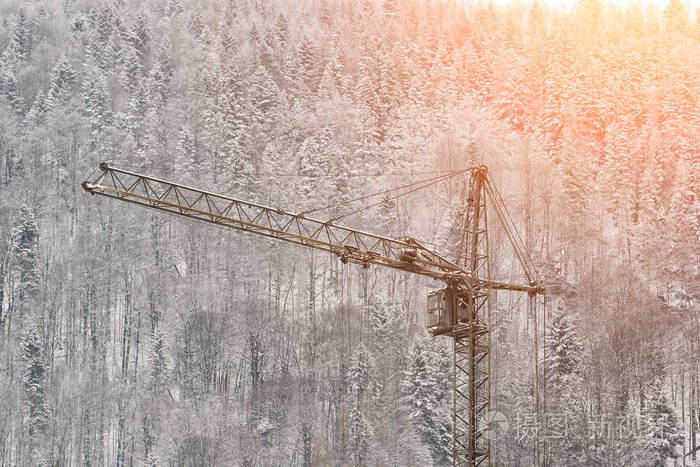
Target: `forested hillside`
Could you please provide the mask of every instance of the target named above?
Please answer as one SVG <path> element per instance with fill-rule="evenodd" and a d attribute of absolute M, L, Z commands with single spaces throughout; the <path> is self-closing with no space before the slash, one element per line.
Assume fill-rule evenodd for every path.
<path fill-rule="evenodd" d="M 662 465 L 670 457 L 680 465 L 700 465 L 700 452 L 680 458 L 700 443 L 700 16 L 675 0 L 663 7 L 631 5 L 624 9 L 590 0 L 563 11 L 535 3 L 502 7 L 434 1 L 384 0 L 309 0 L 296 2 L 255 0 L 31 0 L 0 3 L 0 466 L 124 465 L 442 465 L 451 464 L 452 350 L 449 338 L 431 338 L 426 330 L 426 293 L 441 284 L 387 269 L 343 264 L 333 257 L 91 196 L 79 186 L 101 162 L 297 212 L 321 208 L 474 164 L 487 164 L 549 292 L 546 322 L 536 324 L 517 294 L 500 292 L 493 297 L 492 405 L 509 420 L 509 429 L 492 439 L 493 460 L 498 466 L 534 464 L 534 368 L 536 361 L 546 375 L 545 410 L 566 429 L 550 433 L 540 455 L 551 465 Z M 454 256 L 453 226 L 460 209 L 461 184 L 449 182 L 396 199 L 387 196 L 313 212 L 318 219 L 335 218 L 372 203 L 377 207 L 343 217 L 344 224 L 394 237 L 410 235 Z M 501 229 L 492 229 L 493 274 L 508 279 L 518 270 Z"/>

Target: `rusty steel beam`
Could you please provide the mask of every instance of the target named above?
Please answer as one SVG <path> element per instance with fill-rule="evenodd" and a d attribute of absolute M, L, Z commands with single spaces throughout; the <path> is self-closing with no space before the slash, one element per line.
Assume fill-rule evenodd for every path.
<path fill-rule="evenodd" d="M 488 288 L 520 291 L 535 293 L 538 287 L 531 285 L 510 284 L 496 281 L 483 281 L 472 277 L 466 270 L 411 238 L 393 239 L 347 227 L 274 208 L 209 192 L 168 181 L 112 167 L 105 163 L 99 165 L 101 172 L 94 179 L 84 181 L 82 186 L 87 192 L 197 220 L 273 238 L 336 254 L 342 261 L 357 263 L 366 267 L 375 264 L 402 270 L 470 288 Z"/>

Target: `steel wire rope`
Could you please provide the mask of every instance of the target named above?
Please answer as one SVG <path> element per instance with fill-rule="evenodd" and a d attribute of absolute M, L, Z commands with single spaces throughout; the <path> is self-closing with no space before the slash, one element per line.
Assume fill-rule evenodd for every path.
<path fill-rule="evenodd" d="M 366 195 L 353 199 L 329 205 L 300 212 L 298 215 L 302 216 L 315 212 L 333 208 L 382 195 L 421 184 L 427 184 L 417 189 L 425 188 L 434 184 L 429 182 L 446 180 L 458 175 L 471 171 L 473 167 L 458 171 L 438 171 L 414 172 L 399 174 L 364 175 L 358 174 L 345 176 L 352 177 L 413 176 L 414 175 L 439 174 L 437 177 L 421 180 L 397 187 L 384 190 Z M 374 207 L 388 200 L 392 200 L 411 193 L 418 190 L 410 190 L 405 193 L 383 200 L 380 202 L 330 220 L 332 221 L 346 217 L 360 211 Z M 124 165 L 120 164 L 120 167 L 143 170 L 170 170 L 175 171 L 192 172 L 186 169 L 171 169 L 160 167 L 151 167 L 131 165 Z M 243 175 L 269 176 L 306 177 L 303 175 L 270 173 L 266 174 L 245 174 Z M 232 190 L 228 190 L 224 193 L 228 194 Z M 330 175 L 320 177 L 335 177 Z"/>
<path fill-rule="evenodd" d="M 447 180 L 451 178 L 466 172 L 467 171 L 459 171 L 451 174 L 447 176 L 439 177 L 439 179 L 435 180 L 422 186 L 417 187 L 392 197 L 386 198 L 381 201 L 359 208 L 355 210 L 339 216 L 337 216 L 331 219 L 330 222 L 334 222 L 338 220 L 371 208 L 378 206 L 387 201 L 390 201 L 407 195 L 436 184 Z M 424 181 L 420 183 L 424 183 Z"/>
<path fill-rule="evenodd" d="M 435 183 L 430 183 L 428 182 L 438 181 L 442 181 L 450 178 L 465 172 L 466 171 L 457 171 L 453 172 L 449 172 L 440 176 L 409 183 L 398 187 L 383 190 L 346 201 L 335 203 L 321 207 L 308 210 L 301 212 L 300 215 L 304 215 L 319 211 L 325 210 L 360 201 L 396 191 L 412 187 L 416 185 L 427 183 L 422 189 Z M 379 204 L 383 203 L 386 199 L 378 203 Z M 345 215 L 338 218 L 346 217 Z M 389 198 L 393 200 L 397 198 Z"/>
<path fill-rule="evenodd" d="M 546 340 L 547 332 L 547 310 L 548 300 L 547 302 L 548 293 L 543 294 L 543 325 L 542 348 L 542 394 L 543 416 L 544 429 L 543 448 L 543 465 L 547 466 L 547 450 L 548 446 L 547 439 L 547 431 L 548 427 L 547 420 L 547 371 L 547 338 Z"/>
<path fill-rule="evenodd" d="M 517 229 L 513 229 L 515 236 L 519 242 L 521 247 L 529 262 L 528 266 L 532 270 L 527 272 L 532 274 L 534 280 L 540 281 L 539 275 L 534 265 L 534 263 L 529 253 L 525 247 L 525 245 Z M 487 185 L 490 191 L 494 194 L 494 198 L 498 199 L 497 205 L 499 201 L 505 208 L 505 203 L 490 174 L 487 174 L 489 182 Z M 508 210 L 507 209 L 503 209 L 505 215 L 510 222 L 511 225 L 516 226 Z M 500 206 L 497 210 L 501 211 Z"/>
<path fill-rule="evenodd" d="M 336 178 L 340 175 L 323 174 L 310 176 L 308 175 L 276 172 L 268 172 L 254 173 L 233 171 L 226 174 L 235 175 L 243 175 L 253 177 L 267 177 L 314 178 Z M 454 173 L 454 171 L 417 171 L 415 172 L 404 172 L 380 174 L 342 174 L 343 177 L 361 178 L 382 177 L 402 176 L 431 175 L 442 174 L 444 175 Z M 198 172 L 190 169 L 151 166 L 137 165 L 117 164 L 124 168 L 146 170 L 183 172 L 188 173 L 196 173 Z"/>
<path fill-rule="evenodd" d="M 535 411 L 534 415 L 535 433 L 533 441 L 533 452 L 535 459 L 534 465 L 540 465 L 540 453 L 539 449 L 540 445 L 540 434 L 539 430 L 540 422 L 539 385 L 540 387 L 539 376 L 539 360 L 538 337 L 537 302 L 537 296 L 529 296 L 529 307 L 533 317 L 533 350 L 534 372 L 534 407 Z"/>

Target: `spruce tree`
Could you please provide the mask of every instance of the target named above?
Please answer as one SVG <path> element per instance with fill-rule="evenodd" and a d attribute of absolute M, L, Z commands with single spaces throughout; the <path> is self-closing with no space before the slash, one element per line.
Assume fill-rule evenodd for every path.
<path fill-rule="evenodd" d="M 18 81 L 16 75 L 11 66 L 5 65 L 4 66 L 0 64 L 0 95 L 6 98 L 12 108 L 18 116 L 22 116 L 25 111 L 24 101 L 21 95 Z"/>
<path fill-rule="evenodd" d="M 143 69 L 141 64 L 141 60 L 136 49 L 132 47 L 126 47 L 122 54 L 122 60 L 121 83 L 132 93 L 136 92 L 142 81 L 143 75 Z"/>
<path fill-rule="evenodd" d="M 147 18 L 144 14 L 140 14 L 136 18 L 132 26 L 129 31 L 129 36 L 128 41 L 137 52 L 140 59 L 144 58 L 147 52 L 147 48 L 150 40 L 150 33 L 147 22 Z"/>
<path fill-rule="evenodd" d="M 47 108 L 51 109 L 66 102 L 70 97 L 73 85 L 76 79 L 75 73 L 70 63 L 65 57 L 61 57 L 52 69 L 49 76 L 50 84 L 46 99 Z"/>
<path fill-rule="evenodd" d="M 369 449 L 369 444 L 372 437 L 372 427 L 360 411 L 358 406 L 351 410 L 348 421 L 350 436 L 350 453 L 353 467 L 359 467 L 367 465 Z"/>
<path fill-rule="evenodd" d="M 451 439 L 452 427 L 448 416 L 443 409 L 447 402 L 444 398 L 446 388 L 450 388 L 443 379 L 449 378 L 449 373 L 439 360 L 438 356 L 432 352 L 430 346 L 417 342 L 409 353 L 406 369 L 404 373 L 403 388 L 406 401 L 411 409 L 410 416 L 414 423 L 414 427 L 428 447 L 435 464 L 440 465 L 447 463 L 451 447 Z"/>
<path fill-rule="evenodd" d="M 667 32 L 682 32 L 688 30 L 688 14 L 680 0 L 670 0 L 666 7 L 664 8 L 663 13 L 664 27 Z"/>
<path fill-rule="evenodd" d="M 251 78 L 250 84 L 248 88 L 248 94 L 250 97 L 253 110 L 253 119 L 256 123 L 265 127 L 269 126 L 273 121 L 275 117 L 274 110 L 279 102 L 279 91 L 275 83 L 267 71 L 264 66 L 259 66 Z"/>
<path fill-rule="evenodd" d="M 106 84 L 104 78 L 98 74 L 94 73 L 84 81 L 82 96 L 83 104 L 83 111 L 88 119 L 89 126 L 91 130 L 91 141 L 94 145 L 108 126 L 111 125 L 113 117 L 112 104 L 110 97 L 107 91 Z"/>
<path fill-rule="evenodd" d="M 584 350 L 575 318 L 562 309 L 556 308 L 549 319 L 545 337 L 544 360 L 547 394 L 547 404 L 548 412 L 561 414 L 566 416 L 566 422 L 569 426 L 580 427 L 584 425 L 581 396 L 583 361 L 582 355 Z M 571 439 L 579 437 L 580 433 L 573 433 L 571 437 L 556 437 L 551 440 L 551 450 L 558 453 L 558 457 L 574 463 L 581 450 L 580 445 Z M 600 443 L 600 439 L 595 439 L 594 443 Z"/>
<path fill-rule="evenodd" d="M 152 390 L 157 392 L 157 391 L 161 390 L 167 381 L 167 366 L 166 355 L 167 349 L 165 340 L 165 336 L 159 326 L 153 333 L 151 337 L 151 344 L 149 360 L 149 368 L 150 378 L 149 385 Z"/>
<path fill-rule="evenodd" d="M 289 31 L 288 20 L 284 13 L 280 13 L 277 17 L 275 24 L 275 32 L 278 40 L 283 48 L 288 39 Z"/>
<path fill-rule="evenodd" d="M 38 293 L 39 285 L 38 254 L 37 249 L 38 245 L 39 231 L 36 213 L 26 205 L 21 207 L 15 222 L 15 226 L 12 232 L 12 255 L 14 267 L 18 274 L 19 288 L 19 300 L 21 302 L 30 297 L 35 297 Z"/>
<path fill-rule="evenodd" d="M 316 58 L 312 44 L 308 37 L 305 34 L 295 48 L 291 63 L 289 68 L 296 82 L 297 91 L 302 95 L 309 92 L 313 94 L 316 92 L 319 80 L 318 71 L 316 68 Z"/>
<path fill-rule="evenodd" d="M 546 358 L 545 362 L 549 375 L 552 379 L 563 378 L 580 373 L 582 366 L 582 358 L 583 346 L 573 318 L 564 311 L 558 308 L 554 312 L 549 324 L 545 341 Z"/>
<path fill-rule="evenodd" d="M 14 64 L 20 61 L 24 61 L 29 60 L 33 46 L 33 34 L 29 22 L 23 9 L 19 9 L 16 22 L 10 33 L 10 41 L 3 56 L 4 62 Z"/>
<path fill-rule="evenodd" d="M 22 354 L 25 362 L 25 366 L 23 384 L 25 399 L 28 409 L 28 428 L 30 436 L 40 433 L 46 429 L 48 414 L 48 410 L 46 401 L 47 367 L 43 357 L 41 344 L 36 326 L 29 327 L 29 329 L 22 342 Z"/>
<path fill-rule="evenodd" d="M 238 187 L 242 185 L 244 178 L 243 174 L 251 171 L 250 160 L 246 153 L 248 142 L 249 112 L 240 87 L 242 79 L 240 73 L 237 68 L 231 66 L 222 70 L 219 82 L 219 95 L 214 99 L 215 107 L 213 116 L 220 128 L 218 138 L 220 138 L 220 162 L 226 171 L 234 175 L 228 180 Z"/>
<path fill-rule="evenodd" d="M 330 62 L 323 71 L 319 85 L 319 98 L 326 102 L 330 101 L 332 102 L 336 100 L 339 96 L 339 92 L 337 88 L 331 67 Z"/>
<path fill-rule="evenodd" d="M 153 85 L 152 92 L 159 95 L 164 104 L 168 100 L 170 84 L 174 74 L 171 52 L 171 42 L 166 38 L 161 41 L 153 68 L 150 73 L 151 81 Z"/>
<path fill-rule="evenodd" d="M 25 133 L 31 133 L 32 131 L 46 122 L 46 116 L 48 108 L 46 96 L 40 90 L 37 94 L 24 122 L 23 121 Z"/>
<path fill-rule="evenodd" d="M 642 410 L 642 422 L 645 436 L 643 441 L 649 455 L 647 464 L 656 467 L 664 467 L 668 458 L 677 458 L 679 454 L 675 452 L 675 447 L 684 443 L 684 436 L 680 423 L 671 403 L 663 391 L 661 380 L 657 379 L 652 383 L 648 397 Z"/>
<path fill-rule="evenodd" d="M 361 401 L 365 392 L 368 388 L 370 384 L 370 380 L 372 369 L 372 356 L 362 343 L 359 348 L 352 355 L 348 371 L 349 392 L 355 397 L 356 401 Z"/>

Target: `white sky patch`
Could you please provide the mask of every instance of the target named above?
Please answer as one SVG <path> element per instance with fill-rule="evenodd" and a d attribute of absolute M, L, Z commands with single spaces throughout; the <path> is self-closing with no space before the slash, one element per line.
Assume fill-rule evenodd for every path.
<path fill-rule="evenodd" d="M 614 5 L 620 7 L 625 7 L 634 3 L 639 4 L 643 10 L 650 6 L 655 7 L 662 11 L 670 1 L 668 0 L 603 0 L 604 5 Z M 568 10 L 572 9 L 576 4 L 578 0 L 539 0 L 541 4 Z M 682 0 L 681 3 L 689 12 L 693 17 L 696 9 L 700 9 L 700 0 Z M 493 5 L 526 4 L 531 4 L 534 0 L 492 0 Z M 488 0 L 481 0 L 482 2 L 487 3 Z"/>

